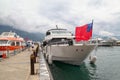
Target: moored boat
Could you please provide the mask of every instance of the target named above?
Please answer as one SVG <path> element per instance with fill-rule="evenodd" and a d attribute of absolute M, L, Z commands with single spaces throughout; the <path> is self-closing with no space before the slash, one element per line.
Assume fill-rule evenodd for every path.
<path fill-rule="evenodd" d="M 3 32 L 0 36 L 0 52 L 3 53 L 3 52 L 6 53 L 6 51 L 12 51 L 22 49 L 25 47 L 25 42 L 23 38 L 19 36 L 14 32 L 10 32 L 12 31 L 8 32 Z"/>
<path fill-rule="evenodd" d="M 87 57 L 94 48 L 96 46 L 93 44 L 91 44 L 87 42 L 86 44 L 86 42 L 76 43 L 75 39 L 75 35 L 74 37 L 73 34 L 65 29 L 61 29 L 57 28 L 58 29 L 51 29 L 46 32 L 46 36 L 43 42 L 43 52 L 45 56 L 48 61 L 49 64 L 52 64 L 53 61 L 60 61 L 71 64 L 76 65 L 80 65 Z"/>

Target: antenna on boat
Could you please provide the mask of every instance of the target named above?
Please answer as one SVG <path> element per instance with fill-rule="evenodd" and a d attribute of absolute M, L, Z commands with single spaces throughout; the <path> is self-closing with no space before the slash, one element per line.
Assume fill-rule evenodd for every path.
<path fill-rule="evenodd" d="M 56 25 L 57 30 L 58 29 L 58 25 Z"/>

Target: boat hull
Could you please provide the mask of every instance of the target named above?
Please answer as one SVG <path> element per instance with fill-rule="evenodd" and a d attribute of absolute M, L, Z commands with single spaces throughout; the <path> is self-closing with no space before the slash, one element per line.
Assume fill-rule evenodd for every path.
<path fill-rule="evenodd" d="M 9 50 L 12 51 L 18 49 L 22 49 L 24 47 L 20 46 L 0 46 L 0 51 L 5 51 Z"/>
<path fill-rule="evenodd" d="M 66 45 L 52 45 L 48 46 L 44 49 L 46 50 L 45 53 L 46 57 L 48 60 L 49 61 L 50 60 L 55 61 L 60 61 L 71 64 L 76 65 L 80 65 L 87 57 L 94 48 L 95 45 L 70 45 L 72 46 Z M 51 65 L 51 61 L 49 62 Z"/>

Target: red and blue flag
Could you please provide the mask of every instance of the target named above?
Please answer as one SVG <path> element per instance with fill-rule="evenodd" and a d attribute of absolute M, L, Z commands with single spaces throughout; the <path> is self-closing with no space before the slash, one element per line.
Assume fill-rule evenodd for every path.
<path fill-rule="evenodd" d="M 78 42 L 82 40 L 87 41 L 92 37 L 92 34 L 93 22 L 92 23 L 86 24 L 82 26 L 78 26 L 76 27 L 75 36 L 76 41 Z"/>

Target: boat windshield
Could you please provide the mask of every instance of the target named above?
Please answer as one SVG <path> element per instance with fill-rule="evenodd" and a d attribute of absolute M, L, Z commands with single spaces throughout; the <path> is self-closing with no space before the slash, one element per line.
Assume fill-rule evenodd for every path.
<path fill-rule="evenodd" d="M 15 33 L 9 32 L 4 32 L 0 35 L 5 36 L 11 36 L 15 35 Z"/>
<path fill-rule="evenodd" d="M 7 44 L 8 40 L 0 40 L 0 44 Z"/>
<path fill-rule="evenodd" d="M 63 35 L 68 34 L 66 35 L 71 35 L 71 33 L 65 30 L 55 30 L 51 31 L 53 35 L 54 34 L 57 35 L 55 34 Z"/>

